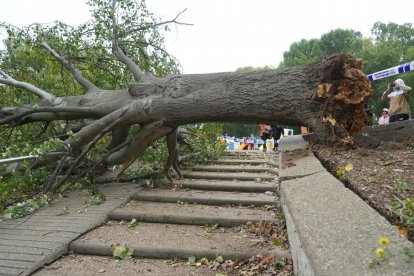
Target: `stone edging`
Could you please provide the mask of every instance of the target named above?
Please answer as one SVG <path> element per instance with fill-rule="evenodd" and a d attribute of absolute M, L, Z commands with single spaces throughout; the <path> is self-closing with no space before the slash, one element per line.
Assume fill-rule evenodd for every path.
<path fill-rule="evenodd" d="M 314 156 L 311 152 L 296 156 L 286 168 L 282 166 L 282 160 L 288 156 L 292 157 L 292 150 L 299 149 L 295 153 L 305 152 L 306 143 L 301 136 L 285 137 L 280 140 L 281 158 L 279 173 L 281 203 L 285 215 L 295 275 L 413 275 L 414 267 L 414 258 L 410 258 L 405 252 L 414 252 L 414 245 L 402 237 L 389 222 L 328 172 Z M 378 241 L 379 237 L 386 237 L 391 241 L 386 250 L 387 256 L 383 262 L 378 265 L 371 265 L 375 258 L 374 250 L 379 247 Z"/>

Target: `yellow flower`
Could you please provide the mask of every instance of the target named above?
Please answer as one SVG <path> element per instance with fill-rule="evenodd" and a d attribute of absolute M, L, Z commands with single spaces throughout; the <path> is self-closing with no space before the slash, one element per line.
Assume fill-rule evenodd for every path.
<path fill-rule="evenodd" d="M 390 241 L 389 240 L 389 239 L 385 237 L 382 237 L 378 240 L 379 244 L 384 245 L 388 245 Z"/>
<path fill-rule="evenodd" d="M 385 250 L 382 248 L 377 248 L 376 251 L 376 255 L 380 258 L 386 257 L 385 256 Z"/>

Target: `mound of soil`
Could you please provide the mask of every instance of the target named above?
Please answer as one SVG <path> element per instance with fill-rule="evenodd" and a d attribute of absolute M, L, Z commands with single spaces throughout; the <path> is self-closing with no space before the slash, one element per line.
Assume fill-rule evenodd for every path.
<path fill-rule="evenodd" d="M 343 175 L 340 179 L 346 186 L 353 191 L 394 225 L 399 229 L 402 234 L 408 236 L 409 240 L 414 241 L 414 148 L 391 143 L 375 149 L 358 148 L 349 150 L 345 149 L 337 149 L 327 146 L 318 145 L 313 147 L 314 152 L 321 162 L 333 175 L 337 176 L 337 171 L 348 163 L 353 164 L 353 169 Z"/>

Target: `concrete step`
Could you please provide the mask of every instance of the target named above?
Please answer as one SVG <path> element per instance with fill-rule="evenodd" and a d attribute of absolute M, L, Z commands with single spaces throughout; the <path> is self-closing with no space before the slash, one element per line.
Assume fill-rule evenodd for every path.
<path fill-rule="evenodd" d="M 244 160 L 255 159 L 259 159 L 263 157 L 256 155 L 258 156 L 254 155 L 255 156 L 249 155 L 241 155 L 235 154 L 237 155 L 225 155 L 224 154 L 223 159 L 236 160 Z"/>
<path fill-rule="evenodd" d="M 271 181 L 265 181 L 267 182 L 259 181 L 230 181 L 216 180 L 194 179 L 183 179 L 175 182 L 174 183 L 184 188 L 195 189 L 200 190 L 223 191 L 255 192 L 261 193 L 260 192 L 272 191 L 276 189 L 276 183 Z"/>
<path fill-rule="evenodd" d="M 166 203 L 139 201 L 131 201 L 123 207 L 114 210 L 107 216 L 111 220 L 119 220 L 131 221 L 134 217 L 138 222 L 161 223 L 179 224 L 202 225 L 217 225 L 225 227 L 230 227 L 242 225 L 248 222 L 255 223 L 261 221 L 266 221 L 279 224 L 280 222 L 272 216 L 272 212 L 261 208 L 231 207 L 218 206 L 198 205 L 188 204 Z"/>
<path fill-rule="evenodd" d="M 70 249 L 78 254 L 99 255 L 112 256 L 111 244 L 125 244 L 131 248 L 135 248 L 134 257 L 147 258 L 155 258 L 172 259 L 175 257 L 186 260 L 189 256 L 193 255 L 199 258 L 206 257 L 211 259 L 218 255 L 222 255 L 226 259 L 247 259 L 258 254 L 271 254 L 288 257 L 289 253 L 285 250 L 280 249 L 276 251 L 274 246 L 271 241 L 263 242 L 252 233 L 248 231 L 247 227 L 228 228 L 211 226 L 202 226 L 150 223 L 140 223 L 133 229 L 128 229 L 128 223 L 121 224 L 117 221 L 109 221 L 108 223 L 89 232 L 84 235 L 70 245 Z"/>
<path fill-rule="evenodd" d="M 146 276 L 159 275 L 186 275 L 200 275 L 207 276 L 223 275 L 229 275 L 227 271 L 222 269 L 215 270 L 209 269 L 207 265 L 199 266 L 191 266 L 187 264 L 186 260 L 176 261 L 173 257 L 168 261 L 160 259 L 147 259 L 135 258 L 131 260 L 119 262 L 112 256 L 71 255 L 62 258 L 51 264 L 46 266 L 41 270 L 33 274 L 33 276 L 46 276 L 69 275 L 75 276 L 92 275 L 142 275 Z M 20 275 L 13 271 L 11 275 Z M 79 248 L 79 243 L 76 247 Z"/>
<path fill-rule="evenodd" d="M 184 178 L 197 179 L 205 179 L 226 180 L 230 180 L 251 181 L 275 181 L 278 177 L 272 174 L 261 173 L 263 174 L 243 173 L 225 173 L 205 172 L 193 172 L 189 173 L 183 173 Z"/>
<path fill-rule="evenodd" d="M 274 205 L 276 201 L 275 197 L 264 193 L 247 193 L 233 192 L 211 191 L 190 190 L 192 191 L 178 190 L 153 189 L 151 190 L 146 190 L 135 193 L 131 198 L 137 200 L 161 202 L 178 203 L 194 203 L 208 205 L 251 205 L 255 206 Z"/>
<path fill-rule="evenodd" d="M 218 160 L 213 160 L 208 163 L 212 164 L 216 164 L 231 165 L 253 165 L 257 166 L 262 165 L 268 165 L 274 167 L 278 167 L 278 164 L 275 162 L 268 161 L 259 159 L 242 160 L 232 159 L 222 159 Z"/>
<path fill-rule="evenodd" d="M 192 167 L 187 168 L 193 171 L 197 171 L 216 172 L 240 172 L 259 173 L 266 172 L 270 173 L 277 174 L 277 170 L 273 168 L 258 166 L 245 166 L 241 165 L 237 166 L 231 165 L 196 165 Z"/>
<path fill-rule="evenodd" d="M 162 259 L 171 260 L 176 259 L 187 260 L 191 256 L 195 256 L 197 260 L 204 258 L 211 260 L 213 260 L 219 255 L 228 260 L 247 260 L 260 254 L 268 256 L 274 256 L 278 259 L 286 259 L 290 258 L 290 254 L 289 250 L 279 249 L 258 249 L 252 246 L 253 249 L 247 250 L 246 251 L 234 250 L 230 251 L 214 246 L 214 240 L 209 249 L 198 248 L 189 247 L 188 245 L 184 248 L 182 247 L 182 241 L 176 239 L 177 243 L 169 247 L 158 247 L 156 244 L 154 247 L 148 246 L 136 245 L 132 243 L 128 243 L 127 246 L 134 249 L 132 257 L 136 258 L 155 259 Z M 91 242 L 76 240 L 69 245 L 69 250 L 76 254 L 100 256 L 113 256 L 111 245 L 110 243 L 103 244 L 99 241 Z M 126 243 L 119 243 L 123 245 Z M 194 237 L 199 239 L 199 237 Z M 220 239 L 221 244 L 223 244 Z"/>

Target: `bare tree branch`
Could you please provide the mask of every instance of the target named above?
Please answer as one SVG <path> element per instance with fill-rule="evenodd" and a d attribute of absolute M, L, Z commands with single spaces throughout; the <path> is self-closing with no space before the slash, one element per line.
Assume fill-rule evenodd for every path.
<path fill-rule="evenodd" d="M 178 13 L 174 19 L 154 24 L 149 23 L 149 24 L 140 25 L 140 26 L 133 29 L 128 30 L 131 32 L 133 32 L 142 31 L 151 28 L 155 28 L 164 25 L 171 24 L 182 25 L 193 26 L 194 24 L 189 23 L 185 23 L 177 21 L 181 14 L 182 14 L 188 9 L 185 9 Z"/>
<path fill-rule="evenodd" d="M 118 44 L 117 29 L 118 28 L 116 15 L 116 8 L 117 0 L 113 0 L 113 5 L 112 32 L 113 30 L 112 39 L 112 51 L 113 53 L 121 63 L 125 64 L 129 70 L 132 74 L 136 82 L 141 82 L 145 75 L 145 74 L 133 60 L 125 54 L 123 50 L 120 48 Z"/>
<path fill-rule="evenodd" d="M 38 107 L 40 108 L 36 108 L 30 109 L 8 117 L 4 119 L 0 120 L 0 125 L 6 124 L 14 121 L 23 119 L 24 117 L 34 113 L 38 113 L 47 112 L 53 113 L 66 112 L 81 113 L 92 116 L 96 114 L 90 108 L 74 107 Z"/>
<path fill-rule="evenodd" d="M 153 47 L 153 48 L 158 50 L 162 52 L 168 56 L 171 60 L 171 58 L 176 59 L 175 56 L 172 55 L 164 49 L 152 43 L 151 43 L 144 41 L 137 41 L 139 42 L 129 41 L 124 40 L 118 44 L 123 45 L 132 45 L 141 49 L 141 47 L 137 44 L 142 44 L 144 45 Z"/>
<path fill-rule="evenodd" d="M 31 84 L 24 82 L 18 81 L 13 78 L 5 72 L 4 71 L 0 69 L 0 83 L 1 83 L 28 90 L 42 99 L 49 101 L 51 103 L 57 103 L 59 98 Z"/>
<path fill-rule="evenodd" d="M 53 55 L 67 70 L 69 70 L 77 82 L 88 91 L 95 90 L 99 89 L 94 85 L 94 84 L 83 76 L 79 69 L 78 69 L 70 62 L 63 57 L 53 49 L 52 49 L 46 41 L 42 41 L 41 45 Z"/>
<path fill-rule="evenodd" d="M 55 169 L 51 178 L 48 183 L 44 186 L 43 191 L 44 194 L 46 194 L 54 183 L 55 183 L 57 177 L 61 171 L 63 167 L 65 161 L 67 157 L 67 155 L 64 155 L 58 163 L 58 164 Z"/>
<path fill-rule="evenodd" d="M 125 110 L 120 116 L 119 118 L 114 121 L 101 131 L 88 145 L 77 158 L 60 181 L 56 184 L 56 188 L 60 187 L 70 176 L 73 171 L 79 164 L 84 158 L 89 151 L 93 148 L 100 139 L 115 127 L 118 123 L 122 121 L 122 117 L 126 112 Z"/>

